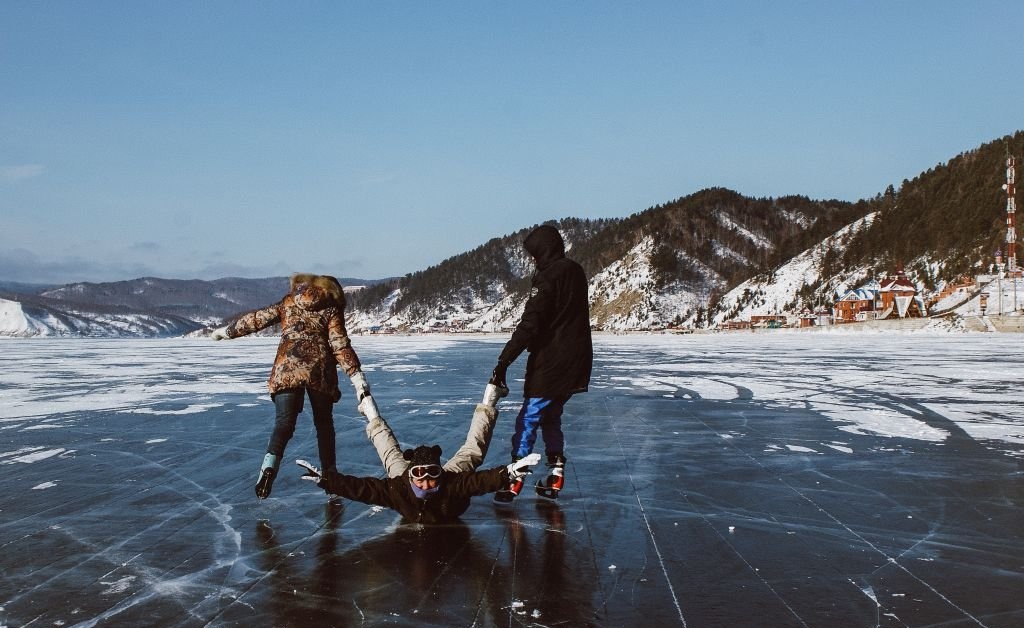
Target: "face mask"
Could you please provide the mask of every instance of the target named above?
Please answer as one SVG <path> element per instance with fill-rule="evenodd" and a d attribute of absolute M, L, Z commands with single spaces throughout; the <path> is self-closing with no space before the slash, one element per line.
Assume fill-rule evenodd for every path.
<path fill-rule="evenodd" d="M 417 498 L 421 499 L 425 499 L 429 498 L 433 494 L 437 493 L 440 488 L 440 484 L 430 489 L 421 489 L 411 482 L 410 481 L 410 485 L 413 491 Z"/>

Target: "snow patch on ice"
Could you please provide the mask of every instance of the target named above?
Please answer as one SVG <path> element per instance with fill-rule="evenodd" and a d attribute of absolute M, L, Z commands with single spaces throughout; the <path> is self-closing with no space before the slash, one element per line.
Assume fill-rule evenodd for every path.
<path fill-rule="evenodd" d="M 958 406 L 943 404 L 927 403 L 922 405 L 953 421 L 973 438 L 984 440 L 1000 440 L 1024 444 L 1024 433 L 1021 429 L 1021 424 L 1013 421 L 1007 417 L 993 417 L 989 416 L 982 419 L 974 408 L 970 412 Z"/>
<path fill-rule="evenodd" d="M 785 447 L 793 452 L 804 453 L 808 453 L 821 454 L 817 450 L 803 446 L 793 445 L 786 444 Z"/>
<path fill-rule="evenodd" d="M 159 415 L 179 415 L 196 414 L 204 412 L 211 409 L 223 407 L 223 404 L 190 404 L 185 408 L 177 410 L 162 410 L 149 407 L 135 408 L 127 410 L 122 410 L 121 413 L 134 414 Z"/>
<path fill-rule="evenodd" d="M 43 450 L 13 458 L 10 462 L 16 462 L 28 464 L 33 463 L 53 457 L 61 454 L 68 450 L 61 448 L 57 448 L 55 449 Z"/>
<path fill-rule="evenodd" d="M 23 447 L 19 449 L 13 451 L 0 453 L 0 459 L 6 458 L 8 457 L 17 456 L 31 452 L 38 451 L 45 448 L 38 446 L 34 447 L 30 446 L 31 447 Z"/>
<path fill-rule="evenodd" d="M 100 595 L 112 595 L 126 592 L 136 577 L 129 575 L 113 582 L 101 581 L 100 583 L 108 587 L 105 591 L 101 592 Z"/>
<path fill-rule="evenodd" d="M 853 453 L 853 449 L 849 447 L 840 444 L 830 443 L 821 443 L 825 446 L 841 452 L 851 454 Z"/>
<path fill-rule="evenodd" d="M 943 441 L 949 436 L 948 432 L 931 426 L 910 416 L 884 408 L 821 407 L 814 403 L 816 410 L 835 421 L 846 425 L 840 425 L 839 429 L 846 432 L 864 435 L 869 434 L 937 442 Z"/>

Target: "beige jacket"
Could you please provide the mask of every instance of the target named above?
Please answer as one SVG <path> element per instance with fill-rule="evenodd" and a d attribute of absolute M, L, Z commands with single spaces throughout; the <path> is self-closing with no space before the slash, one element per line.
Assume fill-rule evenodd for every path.
<path fill-rule="evenodd" d="M 465 441 L 458 451 L 442 466 L 444 470 L 455 473 L 473 471 L 481 465 L 486 455 L 498 415 L 497 409 L 493 406 L 480 403 L 476 405 L 469 430 Z M 402 475 L 410 464 L 403 458 L 403 451 L 390 427 L 381 416 L 369 421 L 366 428 L 366 435 L 375 448 L 388 476 L 394 478 Z"/>

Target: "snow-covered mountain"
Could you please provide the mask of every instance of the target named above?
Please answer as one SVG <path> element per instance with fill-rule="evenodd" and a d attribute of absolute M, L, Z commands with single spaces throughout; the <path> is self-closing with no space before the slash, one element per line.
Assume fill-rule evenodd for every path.
<path fill-rule="evenodd" d="M 593 221 L 569 218 L 551 223 L 563 233 L 569 256 L 582 264 L 589 277 L 593 326 L 611 330 L 648 329 L 672 325 L 705 326 L 718 297 L 736 283 L 799 252 L 819 233 L 823 236 L 864 214 L 868 208 L 838 201 L 813 201 L 804 197 L 753 199 L 717 187 L 702 191 L 618 220 Z M 351 301 L 353 331 L 379 328 L 415 329 L 442 327 L 486 331 L 509 329 L 516 323 L 529 292 L 533 266 L 521 244 L 532 227 L 491 241 L 472 251 L 446 260 L 439 265 L 355 296 Z"/>
<path fill-rule="evenodd" d="M 666 327 L 705 329 L 758 315 L 794 317 L 805 311 L 827 310 L 847 291 L 900 269 L 922 297 L 928 297 L 986 271 L 994 260 L 992 252 L 1005 245 L 1005 154 L 1024 154 L 1024 132 L 1018 132 L 965 153 L 875 197 L 853 203 L 803 197 L 751 198 L 723 188 L 709 188 L 616 220 L 568 218 L 551 222 L 562 232 L 569 253 L 588 273 L 593 326 L 608 330 L 639 330 Z M 278 301 L 287 289 L 286 277 L 257 280 L 178 281 L 145 278 L 124 282 L 59 286 L 28 295 L 0 292 L 6 302 L 0 335 L 174 335 L 216 325 L 237 314 Z M 347 317 L 350 332 L 452 330 L 507 331 L 517 323 L 529 293 L 533 266 L 521 245 L 530 226 L 403 277 L 376 281 L 342 280 L 349 295 Z M 1017 298 L 1011 281 L 954 292 L 937 310 L 955 317 L 980 315 L 982 294 L 988 307 Z"/>
<path fill-rule="evenodd" d="M 0 336 L 21 337 L 51 336 L 60 337 L 123 337 L 127 338 L 180 336 L 201 328 L 199 323 L 180 317 L 149 312 L 133 311 L 127 308 L 105 308 L 101 306 L 72 305 L 55 307 L 38 302 L 9 300 L 0 298 Z"/>
<path fill-rule="evenodd" d="M 0 336 L 21 337 L 44 336 L 73 337 L 160 337 L 185 335 L 218 325 L 233 316 L 277 301 L 288 289 L 288 277 L 257 279 L 226 278 L 211 281 L 179 280 L 144 277 L 132 280 L 106 283 L 77 283 L 60 286 L 37 286 L 7 283 L 5 290 L 0 290 Z M 347 290 L 357 290 L 374 282 L 346 278 Z"/>
<path fill-rule="evenodd" d="M 749 320 L 753 315 L 796 314 L 800 306 L 807 307 L 809 303 L 799 303 L 799 297 L 807 287 L 819 286 L 824 282 L 824 291 L 832 300 L 842 296 L 849 284 L 857 282 L 871 272 L 866 268 L 845 268 L 840 273 L 823 276 L 822 267 L 826 255 L 842 253 L 848 245 L 852 234 L 862 231 L 874 221 L 878 214 L 872 213 L 844 227 L 821 242 L 796 256 L 781 266 L 768 273 L 758 275 L 736 286 L 722 297 L 718 302 L 717 312 L 711 318 L 711 326 L 734 320 Z"/>
<path fill-rule="evenodd" d="M 792 316 L 815 302 L 831 301 L 872 274 L 868 267 L 850 267 L 824 274 L 827 257 L 836 258 L 878 217 L 875 212 L 851 222 L 776 268 L 760 273 L 729 289 L 726 277 L 698 256 L 674 250 L 674 266 L 684 268 L 683 279 L 668 277 L 658 268 L 659 240 L 650 232 L 590 277 L 591 320 L 595 328 L 616 331 L 656 329 L 671 326 L 687 328 L 712 328 L 733 320 L 749 320 L 752 315 L 788 314 Z M 0 302 L 0 336 L 92 336 L 125 337 L 168 336 L 200 333 L 240 313 L 275 302 L 288 290 L 283 279 L 262 280 L 258 288 L 225 290 L 224 279 L 216 282 L 189 281 L 187 292 L 162 280 L 149 278 L 115 284 L 75 284 L 45 291 L 45 296 L 10 295 Z M 510 271 L 504 280 L 493 277 L 484 285 L 466 285 L 453 292 L 402 303 L 404 288 L 397 284 L 369 305 L 351 297 L 346 318 L 350 332 L 452 330 L 494 332 L 511 330 L 522 314 L 532 267 L 519 246 L 511 240 L 498 246 Z M 776 247 L 771 240 L 736 223 L 729 213 L 712 212 L 712 220 L 738 238 L 729 243 L 720 237 L 712 238 L 707 247 L 714 257 L 740 261 L 750 267 L 749 252 L 769 256 Z M 350 297 L 359 296 L 366 283 L 347 287 Z M 84 305 L 68 298 L 86 299 L 91 297 L 107 303 Z M 127 303 L 138 303 L 158 310 L 134 308 Z M 969 316 L 979 309 L 976 305 L 961 312 Z M 183 295 L 202 295 L 195 304 Z M 744 243 L 746 253 L 737 252 L 737 242 Z M 194 313 L 189 317 L 163 311 Z M 792 216 L 793 221 L 808 220 L 803 216 Z"/>

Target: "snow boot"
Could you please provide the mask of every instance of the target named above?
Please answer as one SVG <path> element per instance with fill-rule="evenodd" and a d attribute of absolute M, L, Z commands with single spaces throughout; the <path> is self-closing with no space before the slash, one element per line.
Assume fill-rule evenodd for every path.
<path fill-rule="evenodd" d="M 261 500 L 266 498 L 270 495 L 273 483 L 280 465 L 280 461 L 279 457 L 269 453 L 267 453 L 264 458 L 258 478 L 258 481 L 255 488 L 256 496 Z"/>
<path fill-rule="evenodd" d="M 560 491 L 563 487 L 564 481 L 564 468 L 566 461 L 565 457 L 560 454 L 547 455 L 547 464 L 549 472 L 547 477 L 537 482 L 536 491 L 539 496 L 551 499 L 557 499 Z"/>

